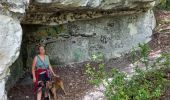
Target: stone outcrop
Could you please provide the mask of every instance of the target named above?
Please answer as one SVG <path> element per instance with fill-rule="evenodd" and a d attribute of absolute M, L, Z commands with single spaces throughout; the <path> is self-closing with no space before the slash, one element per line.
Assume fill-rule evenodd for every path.
<path fill-rule="evenodd" d="M 30 68 L 32 58 L 35 54 L 35 45 L 40 42 L 45 43 L 47 47 L 46 49 L 47 53 L 50 57 L 52 64 L 66 64 L 85 61 L 90 60 L 90 56 L 94 53 L 103 53 L 105 58 L 108 59 L 118 57 L 130 51 L 133 46 L 137 46 L 138 42 L 148 42 L 152 33 L 155 23 L 154 15 L 151 9 L 154 5 L 156 0 L 1 0 L 0 3 L 0 44 L 0 54 L 1 58 L 0 63 L 0 96 L 0 100 L 6 100 L 5 85 L 8 79 L 8 75 L 13 74 L 15 67 L 19 69 L 16 70 L 19 72 L 24 69 L 20 66 L 22 66 L 22 55 L 20 59 L 19 57 L 22 37 L 22 33 L 26 34 L 24 41 L 27 43 L 25 48 L 27 48 L 28 56 L 27 60 L 27 64 Z M 23 31 L 22 29 L 20 23 L 24 24 L 23 25 Z M 44 25 L 55 25 L 53 26 L 42 26 Z M 15 78 L 21 75 L 16 75 L 14 79 L 18 80 Z M 16 61 L 17 57 L 19 59 Z M 13 83 L 16 81 L 12 81 Z M 37 24 L 39 25 L 32 25 Z"/>
<path fill-rule="evenodd" d="M 57 25 L 75 21 L 80 20 L 85 20 L 97 18 L 101 17 L 112 16 L 120 16 L 134 14 L 141 13 L 148 10 L 148 9 L 153 7 L 155 3 L 156 0 L 36 0 L 31 2 L 28 11 L 27 9 L 27 14 L 22 22 L 22 23 L 27 24 L 38 24 L 53 25 Z"/>
<path fill-rule="evenodd" d="M 131 9 L 136 8 L 134 9 L 139 8 L 143 8 L 150 7 L 148 8 L 155 6 L 152 4 L 150 4 L 157 0 L 35 0 L 35 4 L 39 5 L 48 4 L 50 5 L 47 7 L 57 7 L 61 9 L 73 8 L 82 9 L 101 9 L 105 10 L 114 9 L 118 10 L 124 8 Z"/>
<path fill-rule="evenodd" d="M 148 11 L 148 12 L 135 15 L 124 16 L 104 18 L 100 18 L 88 21 L 78 21 L 58 26 L 48 27 L 50 26 L 35 26 L 29 27 L 27 33 L 26 32 L 27 37 L 30 37 L 30 42 L 35 43 L 35 41 L 41 41 L 45 43 L 46 45 L 46 51 L 47 53 L 50 57 L 52 64 L 65 64 L 79 62 L 89 61 L 91 56 L 96 53 L 100 53 L 104 54 L 105 59 L 109 59 L 119 57 L 124 54 L 129 52 L 130 51 L 132 47 L 136 47 L 140 42 L 146 42 L 150 41 L 150 37 L 154 28 L 155 24 L 155 19 L 152 11 Z M 28 54 L 30 58 L 34 51 L 34 44 L 30 44 L 28 47 Z M 28 64 L 29 65 L 31 64 L 32 60 L 33 59 L 29 59 Z M 35 40 L 32 40 L 34 36 Z M 33 29 L 32 31 L 29 29 Z"/>
<path fill-rule="evenodd" d="M 29 0 L 1 0 L 0 3 L 0 14 L 2 15 L 6 15 L 11 17 L 16 20 L 22 20 L 22 19 L 25 14 L 25 10 L 28 6 L 29 2 Z"/>
<path fill-rule="evenodd" d="M 10 73 L 9 66 L 13 64 L 12 63 L 18 58 L 20 51 L 19 53 L 20 49 L 20 46 L 22 38 L 22 29 L 19 22 L 14 20 L 10 17 L 2 15 L 0 15 L 0 45 L 1 43 L 0 48 L 0 85 L 1 89 L 0 93 L 0 97 L 2 97 L 1 100 L 6 100 L 5 89 L 5 85 L 6 79 Z"/>
<path fill-rule="evenodd" d="M 6 92 L 5 87 L 6 89 L 6 85 L 5 85 L 8 79 L 8 75 L 9 76 L 16 70 L 11 70 L 11 67 L 10 67 L 15 61 L 18 57 L 20 53 L 20 49 L 22 38 L 22 29 L 20 24 L 20 20 L 21 20 L 25 12 L 25 9 L 29 0 L 1 0 L 0 3 L 0 40 L 0 77 L 0 100 L 7 100 Z M 15 68 L 17 69 L 16 66 Z M 17 67 L 19 67 L 18 65 Z M 18 74 L 20 74 L 19 72 Z"/>

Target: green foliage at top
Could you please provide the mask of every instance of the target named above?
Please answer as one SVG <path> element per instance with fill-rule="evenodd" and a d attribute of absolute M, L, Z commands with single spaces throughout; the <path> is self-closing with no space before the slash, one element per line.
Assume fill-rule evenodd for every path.
<path fill-rule="evenodd" d="M 170 0 L 160 0 L 160 2 L 156 7 L 156 8 L 166 10 L 170 10 Z"/>
<path fill-rule="evenodd" d="M 106 88 L 105 92 L 105 96 L 106 96 L 108 100 L 151 100 L 159 97 L 163 94 L 165 86 L 164 87 L 164 83 L 166 83 L 169 81 L 164 77 L 166 76 L 164 72 L 166 67 L 169 66 L 170 62 L 170 56 L 167 55 L 169 54 L 164 54 L 164 55 L 158 58 L 151 64 L 149 62 L 148 55 L 150 51 L 149 46 L 146 44 L 139 44 L 140 49 L 140 53 L 138 55 L 135 51 L 135 49 L 134 48 L 132 52 L 133 60 L 139 60 L 139 62 L 144 63 L 144 66 L 142 66 L 136 65 L 134 69 L 136 74 L 135 74 L 130 78 L 129 76 L 115 68 L 112 68 L 111 72 L 110 73 L 105 70 L 105 64 L 103 63 L 101 63 L 97 66 L 93 66 L 92 64 L 88 63 L 86 66 L 86 72 L 91 78 L 90 83 L 94 84 L 95 85 L 103 84 Z M 97 56 L 93 55 L 93 59 L 97 59 Z M 150 68 L 147 68 L 152 66 L 154 68 L 151 70 L 148 69 Z M 157 67 L 158 65 L 162 67 L 159 70 Z M 146 70 L 145 71 L 140 67 L 145 67 Z M 161 60 L 164 59 L 163 61 Z"/>

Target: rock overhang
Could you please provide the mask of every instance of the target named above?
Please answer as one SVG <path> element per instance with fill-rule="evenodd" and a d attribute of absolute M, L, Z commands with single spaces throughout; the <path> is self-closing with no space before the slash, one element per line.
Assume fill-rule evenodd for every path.
<path fill-rule="evenodd" d="M 151 6 L 150 4 L 155 2 L 156 1 L 158 0 L 34 0 L 34 2 L 33 3 L 37 5 L 44 5 L 48 4 L 49 6 L 47 7 L 54 7 L 58 6 L 58 8 L 64 9 L 69 7 L 70 8 L 78 8 L 80 9 L 85 7 L 86 8 L 96 9 L 100 9 L 107 10 L 112 9 L 127 8 L 125 7 L 129 8 L 133 8 L 141 6 L 141 7 L 143 6 L 144 8 L 143 4 L 145 5 L 149 4 Z M 132 6 L 133 5 L 135 6 Z"/>
<path fill-rule="evenodd" d="M 136 14 L 140 13 L 145 12 L 149 9 L 152 8 L 157 0 L 106 0 L 108 1 L 102 0 L 33 0 L 35 1 L 31 0 L 28 9 L 26 10 L 26 14 L 23 20 L 22 21 L 23 24 L 34 24 L 53 25 L 58 25 L 79 20 L 86 20 L 93 19 L 101 17 L 110 16 L 121 16 L 125 15 Z M 98 3 L 99 4 L 94 4 L 94 3 Z"/>

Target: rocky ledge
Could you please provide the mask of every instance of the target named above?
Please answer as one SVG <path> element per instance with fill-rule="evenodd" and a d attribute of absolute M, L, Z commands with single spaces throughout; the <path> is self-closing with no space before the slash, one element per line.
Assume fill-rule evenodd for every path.
<path fill-rule="evenodd" d="M 156 0 L 35 0 L 30 3 L 29 8 L 27 11 L 27 13 L 22 22 L 24 24 L 38 24 L 53 25 L 57 25 L 66 23 L 78 20 L 85 20 L 97 18 L 101 17 L 112 16 L 118 16 L 134 14 L 138 14 L 144 12 L 153 7 L 156 2 Z"/>

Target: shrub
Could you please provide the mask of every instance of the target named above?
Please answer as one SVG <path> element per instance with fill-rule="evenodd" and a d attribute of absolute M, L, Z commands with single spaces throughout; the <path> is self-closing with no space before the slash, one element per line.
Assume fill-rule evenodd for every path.
<path fill-rule="evenodd" d="M 159 9 L 170 10 L 170 1 L 168 0 L 160 0 L 160 3 L 155 7 Z"/>
<path fill-rule="evenodd" d="M 163 67 L 159 69 L 154 68 L 151 70 L 148 69 L 149 66 L 155 67 L 155 65 L 159 65 L 156 63 L 159 63 L 160 66 L 165 65 L 167 66 L 169 63 L 169 56 L 165 55 L 155 60 L 156 61 L 152 64 L 154 65 L 149 65 L 149 61 L 148 57 L 147 57 L 150 50 L 147 44 L 139 44 L 140 49 L 140 53 L 138 54 L 133 50 L 132 54 L 133 56 L 133 60 L 138 59 L 140 60 L 140 62 L 144 63 L 145 67 L 146 70 L 143 70 L 139 67 L 141 66 L 135 66 L 135 74 L 130 78 L 132 79 L 128 79 L 128 76 L 124 73 L 115 68 L 112 68 L 111 73 L 106 72 L 104 63 L 100 63 L 99 66 L 95 67 L 91 64 L 89 62 L 86 66 L 86 72 L 91 78 L 90 83 L 94 84 L 95 85 L 103 84 L 104 85 L 106 89 L 105 91 L 105 95 L 108 99 L 109 100 L 148 100 L 156 98 L 161 96 L 164 90 L 164 84 L 165 82 L 166 84 L 167 80 L 165 77 L 164 68 L 166 67 Z M 160 62 L 163 58 L 164 60 L 165 61 L 160 63 Z M 98 56 L 95 56 L 95 60 L 97 57 Z"/>

